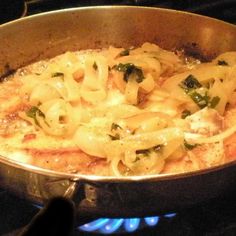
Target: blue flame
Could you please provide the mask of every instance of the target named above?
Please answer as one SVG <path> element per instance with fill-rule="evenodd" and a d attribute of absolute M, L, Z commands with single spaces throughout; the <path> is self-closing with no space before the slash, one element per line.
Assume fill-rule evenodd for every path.
<path fill-rule="evenodd" d="M 176 216 L 176 213 L 168 213 L 170 214 L 165 214 L 164 217 L 168 218 L 172 218 Z"/>
<path fill-rule="evenodd" d="M 152 227 L 158 225 L 158 223 L 161 217 L 168 218 L 172 218 L 176 216 L 176 213 L 170 213 L 162 216 L 157 216 L 141 218 L 134 218 L 124 219 L 120 218 L 116 219 L 102 218 L 89 223 L 79 227 L 77 228 L 83 231 L 91 232 L 95 231 L 104 234 L 110 234 L 119 232 L 122 228 L 123 225 L 123 230 L 128 233 L 131 233 L 137 230 L 138 230 L 139 227 L 141 223 L 141 221 L 143 221 L 142 225 L 146 225 L 150 227 Z"/>
<path fill-rule="evenodd" d="M 121 218 L 117 219 L 101 218 L 91 222 L 78 227 L 78 229 L 87 232 L 92 232 L 96 231 L 101 233 L 104 234 L 109 234 L 116 233 L 121 228 L 122 224 L 126 232 L 131 233 L 135 231 L 139 228 L 142 218 L 143 219 L 147 226 L 152 227 L 158 225 L 161 216 L 152 216 L 154 217 L 137 218 L 133 218 L 125 219 Z M 176 216 L 178 214 L 174 213 L 170 213 L 163 215 L 163 217 L 168 218 L 172 218 Z M 32 204 L 36 207 L 40 209 L 43 207 L 40 205 Z"/>
<path fill-rule="evenodd" d="M 145 221 L 148 226 L 153 226 L 157 225 L 159 221 L 159 217 L 157 216 L 155 217 L 148 217 L 144 218 Z"/>
<path fill-rule="evenodd" d="M 147 226 L 152 227 L 158 225 L 161 216 L 152 216 L 154 217 L 137 218 L 133 218 L 125 219 L 121 218 L 117 219 L 101 218 L 91 222 L 78 227 L 78 229 L 87 232 L 95 232 L 95 231 L 99 232 L 103 234 L 109 234 L 116 233 L 121 227 L 123 223 L 124 230 L 128 233 L 131 233 L 137 230 L 138 230 L 139 227 L 142 219 L 143 219 Z M 163 217 L 168 218 L 172 218 L 176 216 L 178 214 L 174 213 L 170 213 L 163 215 Z M 33 205 L 41 210 L 42 206 L 40 205 Z"/>
<path fill-rule="evenodd" d="M 101 227 L 99 231 L 104 234 L 110 234 L 115 232 L 119 229 L 122 224 L 124 220 L 125 219 L 110 219 L 109 222 L 102 227 Z"/>
<path fill-rule="evenodd" d="M 90 232 L 95 231 L 99 229 L 109 222 L 111 220 L 107 218 L 100 218 L 100 219 L 93 221 L 89 223 L 82 225 L 84 226 L 82 226 L 78 228 L 84 231 Z"/>
<path fill-rule="evenodd" d="M 133 218 L 129 219 L 126 219 L 124 223 L 125 230 L 128 232 L 133 232 L 137 230 L 139 226 L 140 222 L 140 218 Z"/>

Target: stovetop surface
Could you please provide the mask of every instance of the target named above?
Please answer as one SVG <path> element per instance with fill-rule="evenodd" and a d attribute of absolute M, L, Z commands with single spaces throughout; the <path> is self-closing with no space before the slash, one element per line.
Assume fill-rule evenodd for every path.
<path fill-rule="evenodd" d="M 232 236 L 236 235 L 236 191 L 233 192 L 218 199 L 215 199 L 207 203 L 177 212 L 174 217 L 169 217 L 161 216 L 157 225 L 153 227 L 146 226 L 131 233 L 124 233 L 124 230 L 112 235 L 128 235 L 139 236 L 144 235 L 179 236 L 183 235 L 188 236 Z M 4 190 L 0 190 L 0 235 L 7 236 L 16 236 L 20 229 L 21 229 L 31 221 L 33 216 L 39 212 L 38 208 L 27 201 L 19 198 Z M 81 236 L 100 236 L 105 234 L 90 232 L 84 232 L 75 228 L 74 236 L 80 235 Z"/>
<path fill-rule="evenodd" d="M 130 234 L 124 234 L 122 231 L 122 235 L 162 235 L 166 236 L 173 235 L 187 235 L 196 236 L 200 235 L 213 236 L 223 235 L 230 236 L 236 235 L 236 190 L 235 193 L 211 201 L 199 206 L 196 206 L 190 209 L 186 209 L 180 212 L 176 212 L 176 216 L 170 218 L 161 216 L 158 224 L 154 227 L 145 227 Z M 30 15 L 42 12 L 72 7 L 76 7 L 96 5 L 138 5 L 160 7 L 183 10 L 210 16 L 236 24 L 236 0 L 201 0 L 197 1 L 185 0 L 137 0 L 114 0 L 108 1 L 102 0 L 98 1 L 90 0 L 85 1 L 73 0 L 69 0 L 65 1 L 61 0 L 27 0 L 28 9 L 26 15 Z M 40 210 L 26 200 L 20 199 L 5 190 L 0 189 L 0 235 L 9 236 L 17 235 L 20 229 L 29 223 L 34 215 Z M 98 233 L 91 233 L 75 230 L 75 235 L 103 235 Z M 114 235 L 121 235 L 119 233 Z"/>

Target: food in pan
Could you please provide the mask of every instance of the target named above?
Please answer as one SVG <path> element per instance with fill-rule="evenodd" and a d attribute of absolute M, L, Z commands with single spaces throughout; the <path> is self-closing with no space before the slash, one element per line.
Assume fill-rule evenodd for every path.
<path fill-rule="evenodd" d="M 236 159 L 236 91 L 236 52 L 225 52 L 210 62 L 203 62 L 194 58 L 185 56 L 184 52 L 179 51 L 175 52 L 165 50 L 152 43 L 144 43 L 141 47 L 120 48 L 110 47 L 105 49 L 68 52 L 51 59 L 38 62 L 17 70 L 14 74 L 2 79 L 0 86 L 0 154 L 5 157 L 43 168 L 69 173 L 119 176 L 176 173 L 189 172 L 223 164 Z"/>

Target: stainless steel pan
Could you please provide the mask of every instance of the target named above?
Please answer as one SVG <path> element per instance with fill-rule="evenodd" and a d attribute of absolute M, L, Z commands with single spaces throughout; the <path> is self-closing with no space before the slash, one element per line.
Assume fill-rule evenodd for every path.
<path fill-rule="evenodd" d="M 236 26 L 227 23 L 201 16 L 177 11 L 140 7 L 115 6 L 111 7 L 96 7 L 65 10 L 28 17 L 0 26 L 0 75 L 3 76 L 19 67 L 44 58 L 51 57 L 68 50 L 106 47 L 110 45 L 125 47 L 139 45 L 145 41 L 154 42 L 167 49 L 177 49 L 184 48 L 190 53 L 205 59 L 210 59 L 225 51 L 236 50 Z M 0 156 L 0 185 L 21 196 L 39 204 L 43 203 L 52 197 L 60 195 L 73 199 L 80 215 L 94 216 L 134 216 L 151 215 L 163 212 L 174 211 L 218 197 L 236 188 L 235 182 L 236 176 L 236 161 L 221 166 L 184 174 L 145 176 L 119 178 L 113 177 L 87 176 L 61 173 L 45 170 L 8 160 Z"/>

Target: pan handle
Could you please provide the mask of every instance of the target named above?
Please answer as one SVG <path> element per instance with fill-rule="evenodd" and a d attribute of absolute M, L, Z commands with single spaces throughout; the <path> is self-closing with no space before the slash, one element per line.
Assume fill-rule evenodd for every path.
<path fill-rule="evenodd" d="M 79 206 L 86 204 L 88 197 L 86 193 L 86 182 L 80 179 L 76 178 L 77 179 L 64 179 L 53 181 L 47 182 L 47 186 L 51 185 L 51 187 L 53 186 L 57 188 L 58 186 L 59 185 L 67 183 L 67 185 L 65 189 L 64 188 L 64 192 L 61 196 L 70 200 L 74 203 L 75 207 L 76 226 L 81 226 L 98 218 L 94 217 L 90 217 L 92 216 L 86 212 L 81 212 L 81 207 Z"/>
<path fill-rule="evenodd" d="M 39 193 L 41 198 L 45 200 L 51 199 L 53 197 L 58 197 L 56 196 L 64 197 L 70 199 L 78 198 L 78 195 L 82 197 L 83 199 L 84 186 L 83 188 L 84 185 L 82 180 L 78 178 L 74 179 L 64 178 L 54 178 L 56 179 L 51 178 L 47 179 L 41 178 L 36 185 L 39 189 Z"/>

